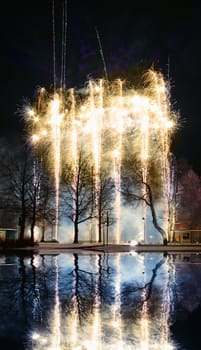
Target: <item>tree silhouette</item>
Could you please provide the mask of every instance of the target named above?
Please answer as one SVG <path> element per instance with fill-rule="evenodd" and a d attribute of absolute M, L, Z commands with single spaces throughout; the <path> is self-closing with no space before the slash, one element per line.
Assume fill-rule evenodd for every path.
<path fill-rule="evenodd" d="M 157 172 L 157 168 L 153 163 L 149 167 L 149 175 L 146 181 L 144 181 L 142 173 L 142 167 L 140 162 L 134 157 L 126 158 L 123 161 L 123 172 L 121 189 L 120 190 L 123 196 L 124 200 L 127 205 L 135 203 L 137 205 L 141 202 L 143 202 L 150 208 L 152 216 L 152 220 L 153 224 L 156 229 L 160 234 L 163 240 L 164 245 L 167 245 L 168 240 L 167 238 L 167 234 L 163 228 L 159 225 L 156 212 L 155 205 L 157 201 L 160 197 L 161 189 L 161 179 Z"/>
<path fill-rule="evenodd" d="M 86 154 L 81 150 L 80 150 L 78 154 L 76 165 L 68 164 L 63 168 L 62 183 L 62 190 L 63 210 L 66 215 L 72 222 L 74 226 L 74 243 L 78 243 L 79 239 L 79 224 L 91 219 L 94 217 L 93 196 L 94 196 L 93 189 L 93 174 L 90 166 L 89 165 L 89 160 Z"/>

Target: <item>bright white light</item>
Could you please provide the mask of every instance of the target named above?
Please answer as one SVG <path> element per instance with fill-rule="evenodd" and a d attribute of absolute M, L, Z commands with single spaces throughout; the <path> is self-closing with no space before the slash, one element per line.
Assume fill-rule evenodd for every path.
<path fill-rule="evenodd" d="M 38 116 L 34 116 L 34 121 L 35 123 L 39 122 L 39 117 Z"/>
<path fill-rule="evenodd" d="M 33 136 L 32 134 L 32 141 L 33 143 L 37 143 L 39 140 L 40 139 L 38 135 L 34 134 Z"/>
<path fill-rule="evenodd" d="M 138 256 L 138 253 L 134 251 L 131 251 L 130 255 L 135 257 Z"/>
<path fill-rule="evenodd" d="M 120 151 L 117 149 L 113 151 L 113 154 L 114 158 L 118 158 L 120 154 Z"/>
<path fill-rule="evenodd" d="M 29 109 L 28 111 L 28 115 L 31 117 L 35 115 L 35 113 L 33 109 Z"/>
<path fill-rule="evenodd" d="M 47 130 L 43 129 L 41 132 L 42 136 L 46 136 L 47 134 Z"/>
<path fill-rule="evenodd" d="M 32 335 L 32 339 L 35 340 L 36 340 L 40 338 L 40 335 L 37 333 L 33 333 Z"/>

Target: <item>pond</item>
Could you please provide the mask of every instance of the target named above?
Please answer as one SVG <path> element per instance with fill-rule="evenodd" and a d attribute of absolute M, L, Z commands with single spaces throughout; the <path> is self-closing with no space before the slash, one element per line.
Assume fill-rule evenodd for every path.
<path fill-rule="evenodd" d="M 200 325 L 201 317 L 201 255 L 189 253 L 138 253 L 134 252 L 116 253 L 91 253 L 79 251 L 59 254 L 0 255 L 0 297 L 1 301 L 0 324 L 0 349 L 31 350 L 103 350 L 112 349 L 125 350 L 146 350 L 201 349 Z"/>

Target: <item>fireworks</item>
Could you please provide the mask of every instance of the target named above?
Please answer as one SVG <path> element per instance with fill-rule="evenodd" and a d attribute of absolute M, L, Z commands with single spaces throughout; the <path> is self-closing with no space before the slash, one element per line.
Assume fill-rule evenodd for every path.
<path fill-rule="evenodd" d="M 62 89 L 49 95 L 43 88 L 39 92 L 38 97 L 33 108 L 28 110 L 26 116 L 27 125 L 33 144 L 38 147 L 48 146 L 47 159 L 52 165 L 55 182 L 57 200 L 56 207 L 58 211 L 59 177 L 65 164 L 76 166 L 78 150 L 87 154 L 95 173 L 95 179 L 94 183 L 96 196 L 95 201 L 98 206 L 98 197 L 100 176 L 103 171 L 114 179 L 117 187 L 121 187 L 121 170 L 123 153 L 140 161 L 144 182 L 148 180 L 150 163 L 156 164 L 160 172 L 163 185 L 163 196 L 168 191 L 169 177 L 169 157 L 171 140 L 174 130 L 177 125 L 177 116 L 171 109 L 168 86 L 161 73 L 150 70 L 146 76 L 144 88 L 139 91 L 134 88 L 127 88 L 120 79 L 111 83 L 101 79 L 97 81 L 90 80 L 83 90 Z M 116 198 L 117 213 L 119 217 L 121 203 L 120 198 Z M 58 212 L 56 213 L 56 222 L 58 219 Z M 120 233 L 116 239 L 118 243 Z"/>

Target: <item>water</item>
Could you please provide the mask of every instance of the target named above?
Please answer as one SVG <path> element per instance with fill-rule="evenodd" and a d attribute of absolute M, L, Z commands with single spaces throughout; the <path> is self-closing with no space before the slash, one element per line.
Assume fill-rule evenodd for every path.
<path fill-rule="evenodd" d="M 150 253 L 114 253 L 104 254 L 82 253 L 63 253 L 56 255 L 0 255 L 0 296 L 1 300 L 0 319 L 0 350 L 7 350 L 30 350 L 69 350 L 100 350 L 105 349 L 142 350 L 201 349 L 201 343 L 199 327 L 201 319 L 201 255 L 188 253 L 176 254 Z"/>

